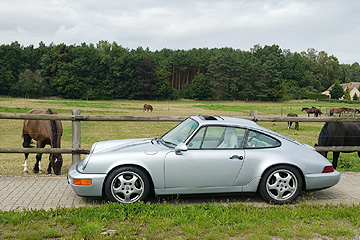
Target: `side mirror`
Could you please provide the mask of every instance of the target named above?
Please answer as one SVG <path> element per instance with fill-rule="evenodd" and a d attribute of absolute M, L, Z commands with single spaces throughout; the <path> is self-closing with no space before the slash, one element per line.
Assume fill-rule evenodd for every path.
<path fill-rule="evenodd" d="M 178 144 L 175 148 L 175 153 L 178 155 L 182 155 L 182 151 L 183 152 L 188 150 L 188 148 L 185 143 L 182 142 Z"/>

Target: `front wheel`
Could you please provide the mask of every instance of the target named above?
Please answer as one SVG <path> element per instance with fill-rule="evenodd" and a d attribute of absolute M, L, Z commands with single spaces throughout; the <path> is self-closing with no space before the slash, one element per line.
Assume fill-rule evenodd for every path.
<path fill-rule="evenodd" d="M 277 204 L 281 204 L 288 203 L 296 199 L 302 189 L 302 180 L 301 176 L 299 172 L 296 168 L 289 166 L 275 166 L 266 171 L 262 178 L 260 182 L 259 190 L 260 194 L 266 201 L 271 202 Z"/>
<path fill-rule="evenodd" d="M 145 201 L 149 195 L 150 189 L 150 182 L 148 177 L 146 173 L 142 169 L 134 167 L 121 167 L 111 172 L 105 182 L 105 193 L 107 197 L 110 201 L 122 203 L 133 203 L 139 201 Z"/>

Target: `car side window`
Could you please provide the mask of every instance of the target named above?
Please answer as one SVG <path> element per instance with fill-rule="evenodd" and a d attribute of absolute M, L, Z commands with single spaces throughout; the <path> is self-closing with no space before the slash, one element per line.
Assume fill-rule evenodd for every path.
<path fill-rule="evenodd" d="M 188 149 L 219 149 L 238 148 L 242 148 L 242 143 L 245 133 L 245 129 L 231 127 L 215 126 L 210 126 L 200 129 L 199 131 L 188 144 Z"/>
<path fill-rule="evenodd" d="M 247 141 L 245 145 L 245 148 L 266 148 L 277 147 L 281 145 L 281 143 L 277 140 L 267 135 L 255 131 L 251 131 L 250 129 L 248 136 Z"/>
<path fill-rule="evenodd" d="M 208 128 L 204 127 L 200 129 L 188 144 L 188 149 L 200 149 L 201 146 L 203 141 L 204 135 L 206 131 L 206 129 Z"/>

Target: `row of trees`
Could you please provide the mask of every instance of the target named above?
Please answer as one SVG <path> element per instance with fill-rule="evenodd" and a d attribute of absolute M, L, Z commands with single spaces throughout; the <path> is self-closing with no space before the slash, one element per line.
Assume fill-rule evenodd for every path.
<path fill-rule="evenodd" d="M 127 49 L 115 43 L 102 41 L 95 45 L 91 44 L 71 45 L 62 44 L 46 46 L 42 41 L 36 49 L 33 45 L 25 47 L 16 42 L 0 46 L 0 95 L 35 98 L 49 96 L 58 96 L 63 98 L 84 99 L 170 99 L 181 97 L 196 99 L 235 100 L 262 100 L 269 101 L 307 98 L 310 93 L 319 93 L 329 87 L 336 81 L 345 82 L 360 81 L 360 67 L 358 63 L 350 64 L 340 64 L 335 56 L 330 56 L 325 52 L 312 49 L 300 53 L 283 50 L 277 45 L 263 47 L 256 45 L 249 51 L 245 51 L 229 48 L 178 50 L 164 49 L 160 51 L 152 51 L 140 47 L 136 49 Z"/>

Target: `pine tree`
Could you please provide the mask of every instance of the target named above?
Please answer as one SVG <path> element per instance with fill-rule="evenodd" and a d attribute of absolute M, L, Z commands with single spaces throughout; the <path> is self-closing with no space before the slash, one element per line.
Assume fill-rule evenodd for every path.
<path fill-rule="evenodd" d="M 346 100 L 350 101 L 351 99 L 350 91 L 348 85 L 345 91 L 344 101 L 345 100 Z"/>
<path fill-rule="evenodd" d="M 359 98 L 357 94 L 355 93 L 352 100 L 356 101 L 360 99 Z"/>
<path fill-rule="evenodd" d="M 336 81 L 333 86 L 331 90 L 330 89 L 330 94 L 332 99 L 338 99 L 344 96 L 344 91 L 342 87 L 338 81 Z"/>

